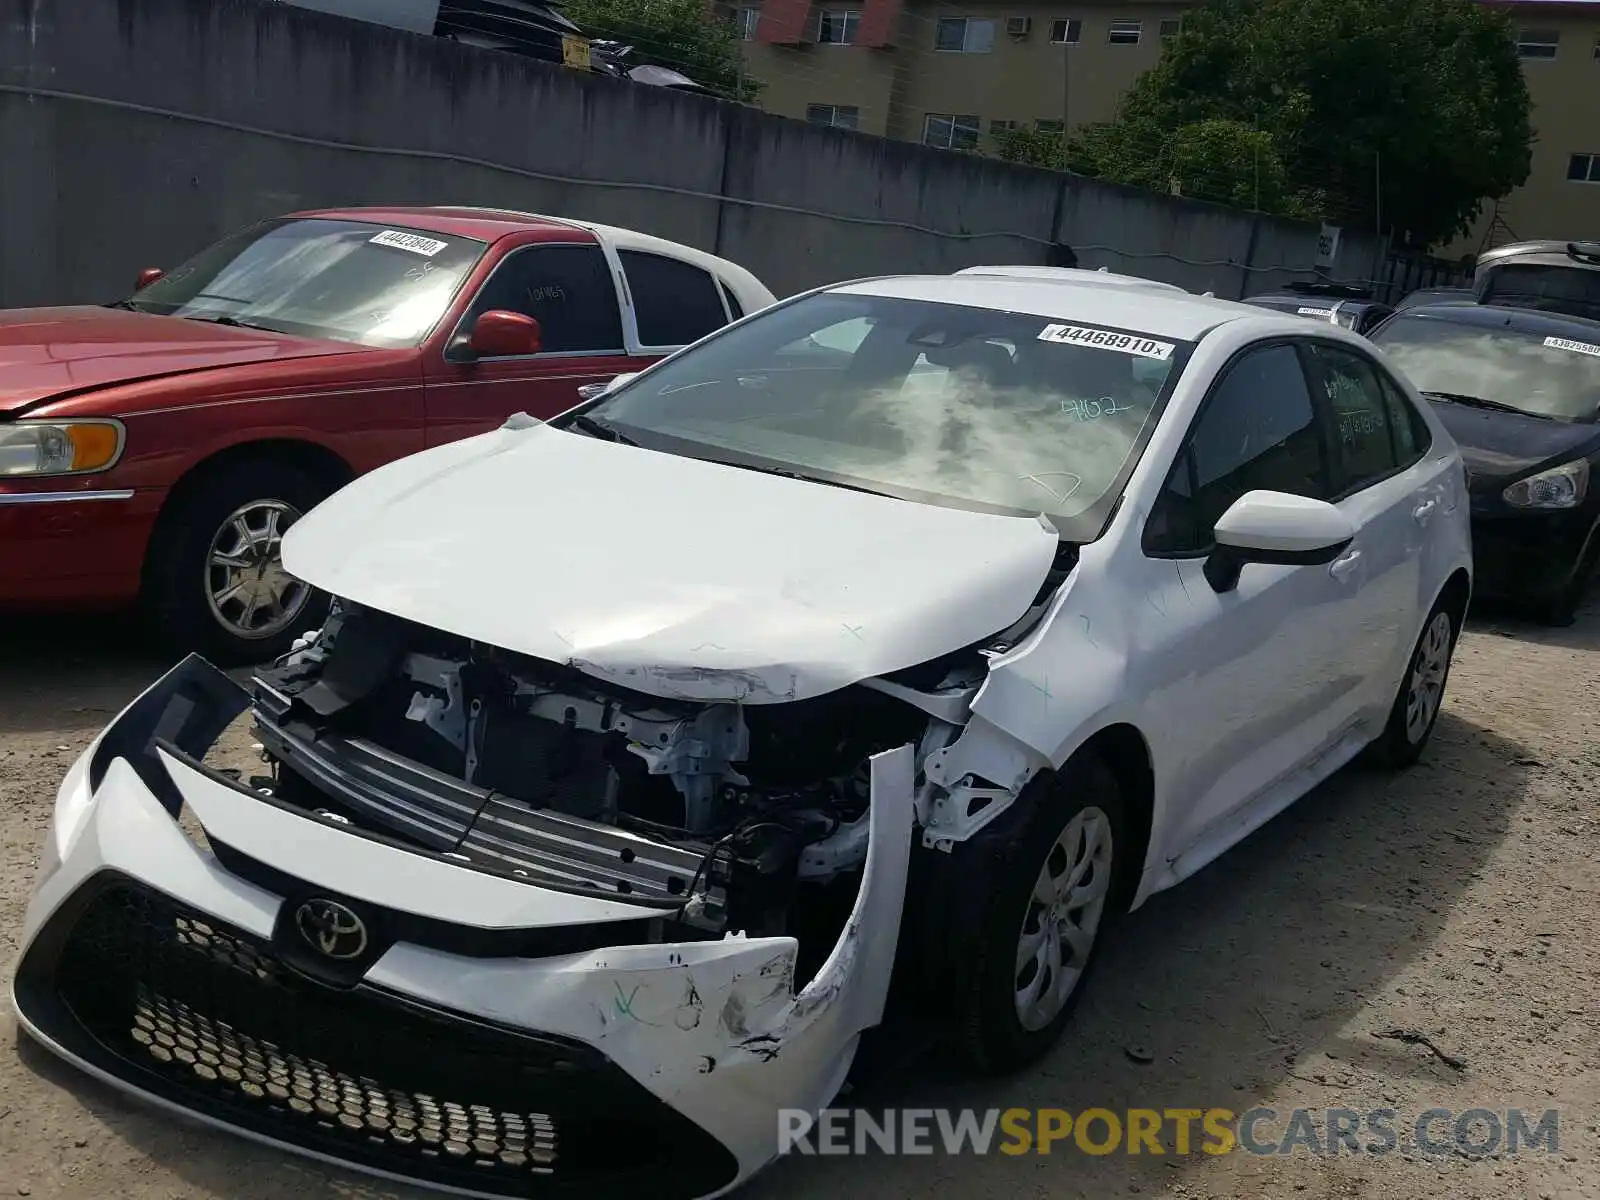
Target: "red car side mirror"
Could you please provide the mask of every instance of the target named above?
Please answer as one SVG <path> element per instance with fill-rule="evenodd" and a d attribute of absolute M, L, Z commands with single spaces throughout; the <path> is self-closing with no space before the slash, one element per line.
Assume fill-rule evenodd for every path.
<path fill-rule="evenodd" d="M 135 290 L 140 290 L 163 278 L 165 274 L 164 269 L 152 267 L 143 270 L 138 274 Z"/>
<path fill-rule="evenodd" d="M 538 321 L 526 315 L 505 310 L 488 310 L 479 315 L 475 321 L 469 341 L 470 348 L 477 357 L 500 357 L 537 354 L 541 348 L 541 330 Z"/>

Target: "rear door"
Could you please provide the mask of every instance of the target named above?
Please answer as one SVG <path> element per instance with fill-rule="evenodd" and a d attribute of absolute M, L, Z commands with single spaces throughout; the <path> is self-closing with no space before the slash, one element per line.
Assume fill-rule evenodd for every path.
<path fill-rule="evenodd" d="M 617 253 L 631 305 L 636 334 L 635 349 L 640 355 L 661 356 L 694 342 L 734 320 L 726 292 L 710 272 L 694 264 L 666 254 L 620 247 Z"/>
<path fill-rule="evenodd" d="M 1423 597 L 1423 564 L 1428 525 L 1441 514 L 1445 498 L 1442 484 L 1423 462 L 1428 432 L 1378 363 L 1352 346 L 1314 339 L 1304 348 L 1313 395 L 1326 420 L 1334 503 L 1348 516 L 1358 532 L 1347 554 L 1359 556 L 1364 582 L 1356 601 L 1358 608 L 1344 659 L 1347 669 L 1362 676 L 1362 708 L 1387 710 L 1398 667 L 1409 653 L 1421 621 L 1419 609 L 1432 601 Z"/>
<path fill-rule="evenodd" d="M 523 411 L 544 420 L 578 404 L 580 387 L 640 369 L 655 357 L 629 357 L 622 305 L 609 263 L 599 244 L 538 242 L 510 249 L 482 283 L 439 353 L 426 360 L 427 444 L 436 445 L 498 427 L 511 413 Z M 538 320 L 542 333 L 542 351 L 531 355 L 469 359 L 451 346 L 461 335 L 469 333 L 478 315 L 493 308 L 520 313 Z"/>

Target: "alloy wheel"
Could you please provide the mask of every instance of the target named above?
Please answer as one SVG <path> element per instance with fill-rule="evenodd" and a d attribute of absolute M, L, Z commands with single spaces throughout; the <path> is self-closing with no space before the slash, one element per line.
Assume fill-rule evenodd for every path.
<path fill-rule="evenodd" d="M 212 539 L 206 565 L 205 589 L 209 607 L 214 619 L 233 637 L 249 640 L 265 640 L 278 634 L 298 617 L 312 594 L 310 587 L 287 573 L 282 564 L 281 545 L 282 536 L 301 514 L 295 507 L 279 500 L 261 499 L 240 506 L 224 521 Z"/>
<path fill-rule="evenodd" d="M 1033 1032 L 1048 1026 L 1063 1010 L 1086 967 L 1112 882 L 1113 848 L 1111 822 L 1103 810 L 1089 805 L 1075 814 L 1052 845 L 1042 865 L 1030 895 L 1017 946 L 1014 991 L 1016 1014 L 1023 1028 Z"/>
<path fill-rule="evenodd" d="M 1425 737 L 1440 707 L 1451 651 L 1452 622 L 1448 613 L 1439 610 L 1432 618 L 1419 643 L 1408 680 L 1405 707 L 1405 730 L 1408 741 L 1415 745 Z"/>

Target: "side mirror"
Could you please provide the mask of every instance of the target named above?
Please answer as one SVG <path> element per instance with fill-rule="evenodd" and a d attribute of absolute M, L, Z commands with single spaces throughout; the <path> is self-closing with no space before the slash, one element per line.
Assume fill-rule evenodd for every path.
<path fill-rule="evenodd" d="M 142 270 L 138 275 L 135 287 L 136 292 L 163 278 L 165 274 L 164 269 L 152 267 Z"/>
<path fill-rule="evenodd" d="M 611 393 L 637 376 L 640 372 L 631 372 L 618 375 L 603 383 L 583 385 L 578 388 L 578 394 L 581 400 L 586 401 Z"/>
<path fill-rule="evenodd" d="M 470 334 L 458 339 L 452 348 L 459 356 L 469 358 L 522 356 L 540 353 L 542 339 L 540 325 L 535 319 L 524 314 L 503 310 L 488 310 L 477 316 Z"/>
<path fill-rule="evenodd" d="M 1356 533 L 1353 525 L 1337 507 L 1324 501 L 1274 491 L 1256 490 L 1242 496 L 1219 518 L 1214 530 L 1215 548 L 1204 564 L 1204 575 L 1216 593 L 1236 588 L 1243 566 L 1252 563 L 1276 565 L 1314 565 L 1331 563 L 1350 545 Z"/>

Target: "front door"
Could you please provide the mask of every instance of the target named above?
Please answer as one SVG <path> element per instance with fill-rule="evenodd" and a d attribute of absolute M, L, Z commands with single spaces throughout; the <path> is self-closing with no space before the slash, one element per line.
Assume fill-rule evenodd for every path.
<path fill-rule="evenodd" d="M 1214 524 L 1239 496 L 1258 489 L 1332 500 L 1325 441 L 1296 344 L 1286 341 L 1249 350 L 1227 367 L 1207 398 L 1148 521 L 1144 536 L 1144 564 L 1150 592 L 1165 591 L 1176 569 L 1187 599 L 1177 618 L 1146 606 L 1136 606 L 1140 659 L 1153 675 L 1143 686 L 1150 720 L 1173 732 L 1179 750 L 1171 771 L 1177 783 L 1171 848 L 1185 848 L 1334 742 L 1349 719 L 1360 682 L 1346 661 L 1346 645 L 1367 571 L 1364 558 L 1347 554 L 1331 565 L 1246 565 L 1234 589 L 1218 593 L 1205 581 L 1201 568 L 1213 545 Z"/>
<path fill-rule="evenodd" d="M 537 243 L 511 250 L 481 286 L 440 354 L 432 355 L 426 365 L 427 444 L 436 445 L 493 429 L 516 411 L 546 420 L 578 404 L 579 388 L 646 366 L 656 358 L 627 355 L 621 309 L 612 273 L 599 244 Z M 477 316 L 488 310 L 505 310 L 533 317 L 541 327 L 541 352 L 531 355 L 469 360 L 449 346 L 459 335 L 470 331 Z"/>

